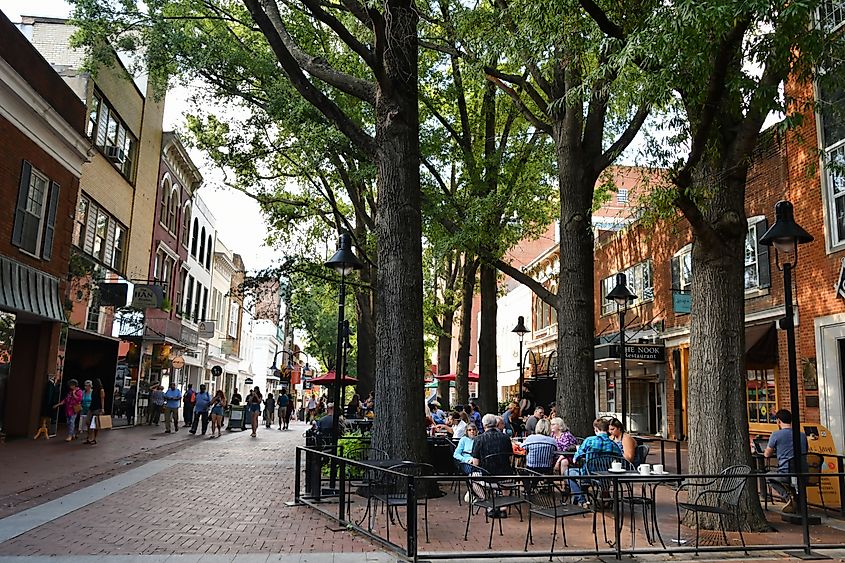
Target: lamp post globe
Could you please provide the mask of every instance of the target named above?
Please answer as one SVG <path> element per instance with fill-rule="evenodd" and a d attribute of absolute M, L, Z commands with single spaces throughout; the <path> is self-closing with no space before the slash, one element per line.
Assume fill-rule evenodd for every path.
<path fill-rule="evenodd" d="M 524 335 L 530 331 L 524 324 L 524 316 L 518 316 L 517 324 L 511 332 L 516 333 L 519 338 L 519 345 L 518 368 L 519 372 L 518 395 L 521 404 L 523 396 L 524 374 L 523 355 L 523 343 Z"/>
<path fill-rule="evenodd" d="M 627 378 L 625 344 L 625 318 L 628 305 L 638 298 L 628 287 L 626 274 L 619 272 L 616 276 L 616 286 L 605 296 L 608 301 L 616 302 L 617 306 L 619 329 L 619 352 L 621 379 L 620 383 L 621 389 L 620 397 L 621 405 L 621 421 L 626 430 L 628 429 L 627 414 Z"/>
<path fill-rule="evenodd" d="M 794 315 L 792 272 L 798 264 L 798 246 L 814 241 L 814 237 L 795 222 L 792 203 L 783 199 L 775 205 L 775 222 L 760 239 L 759 243 L 768 246 L 774 246 L 776 250 L 776 265 L 783 272 L 784 288 L 784 316 L 779 326 L 786 331 L 791 412 L 792 416 L 792 441 L 794 457 L 800 459 L 803 454 L 797 368 Z M 800 558 L 811 558 L 808 511 L 806 495 L 806 469 L 804 463 L 797 463 L 789 471 L 798 473 L 798 496 L 799 510 L 805 546 Z M 786 259 L 781 262 L 781 253 Z"/>

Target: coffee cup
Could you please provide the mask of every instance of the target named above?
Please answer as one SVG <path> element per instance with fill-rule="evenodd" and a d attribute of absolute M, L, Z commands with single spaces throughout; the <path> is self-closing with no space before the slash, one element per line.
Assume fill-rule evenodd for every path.
<path fill-rule="evenodd" d="M 611 469 L 614 471 L 619 471 L 622 469 L 622 465 L 620 461 L 613 461 L 611 464 Z"/>
<path fill-rule="evenodd" d="M 640 474 L 645 475 L 649 475 L 651 472 L 651 468 L 649 464 L 641 464 L 638 468 Z"/>
<path fill-rule="evenodd" d="M 653 473 L 658 474 L 663 474 L 664 472 L 664 465 L 660 464 L 655 464 L 653 467 Z"/>

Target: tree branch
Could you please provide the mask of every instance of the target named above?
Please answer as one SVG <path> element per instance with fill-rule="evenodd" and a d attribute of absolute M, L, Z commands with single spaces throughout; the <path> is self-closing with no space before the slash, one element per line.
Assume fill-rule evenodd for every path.
<path fill-rule="evenodd" d="M 525 90 L 528 95 L 534 102 L 545 117 L 549 117 L 548 110 L 548 103 L 527 79 L 523 74 L 523 76 L 506 73 L 489 66 L 485 66 L 484 72 L 501 80 L 509 82 L 513 84 L 517 84 Z"/>
<path fill-rule="evenodd" d="M 558 300 L 558 296 L 547 289 L 539 282 L 530 276 L 518 269 L 500 259 L 494 262 L 494 266 L 499 270 L 513 279 L 532 290 L 542 301 L 557 309 Z"/>
<path fill-rule="evenodd" d="M 633 140 L 640 130 L 644 122 L 649 115 L 651 106 L 647 103 L 643 103 L 639 108 L 625 130 L 617 139 L 602 155 L 598 160 L 594 169 L 595 172 L 600 172 L 612 164 L 616 159 L 628 146 Z"/>
<path fill-rule="evenodd" d="M 679 209 L 690 224 L 696 237 L 701 239 L 712 248 L 719 248 L 722 244 L 720 238 L 712 226 L 706 219 L 698 206 L 689 196 L 684 193 L 679 193 L 674 199 L 673 204 Z"/>
<path fill-rule="evenodd" d="M 552 134 L 552 129 L 550 125 L 539 118 L 527 107 L 517 92 L 496 77 L 488 74 L 487 79 L 493 82 L 509 96 L 525 118 L 530 122 L 538 129 L 550 135 Z"/>
<path fill-rule="evenodd" d="M 578 0 L 582 7 L 591 17 L 595 22 L 603 33 L 610 37 L 618 39 L 625 40 L 624 30 L 618 25 L 612 22 L 604 11 L 592 0 Z"/>
<path fill-rule="evenodd" d="M 351 33 L 347 27 L 334 16 L 322 9 L 319 2 L 314 0 L 301 0 L 305 6 L 307 6 L 314 18 L 322 22 L 335 32 L 339 39 L 361 58 L 371 69 L 375 70 L 374 65 L 376 64 L 374 55 L 367 46 L 362 43 Z"/>

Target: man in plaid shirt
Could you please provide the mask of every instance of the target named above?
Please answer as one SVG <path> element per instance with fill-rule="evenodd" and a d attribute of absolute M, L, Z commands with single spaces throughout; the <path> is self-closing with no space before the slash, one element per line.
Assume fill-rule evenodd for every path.
<path fill-rule="evenodd" d="M 609 426 L 609 421 L 602 419 L 596 419 L 593 424 L 595 435 L 587 438 L 584 441 L 578 448 L 573 459 L 576 463 L 583 459 L 585 463 L 594 455 L 616 455 L 622 458 L 622 452 L 619 445 L 610 438 L 608 434 Z M 576 479 L 569 481 L 570 488 L 573 496 L 573 501 L 583 506 L 587 503 L 579 483 Z M 584 473 L 581 468 L 571 467 L 568 471 L 568 475 L 581 475 Z"/>

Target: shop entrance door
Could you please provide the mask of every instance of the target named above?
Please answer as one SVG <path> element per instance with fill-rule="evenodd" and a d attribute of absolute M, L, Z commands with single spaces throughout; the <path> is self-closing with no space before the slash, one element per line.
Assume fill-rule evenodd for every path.
<path fill-rule="evenodd" d="M 628 379 L 629 431 L 644 434 L 652 433 L 649 425 L 650 411 L 649 382 L 644 380 L 634 380 Z"/>

